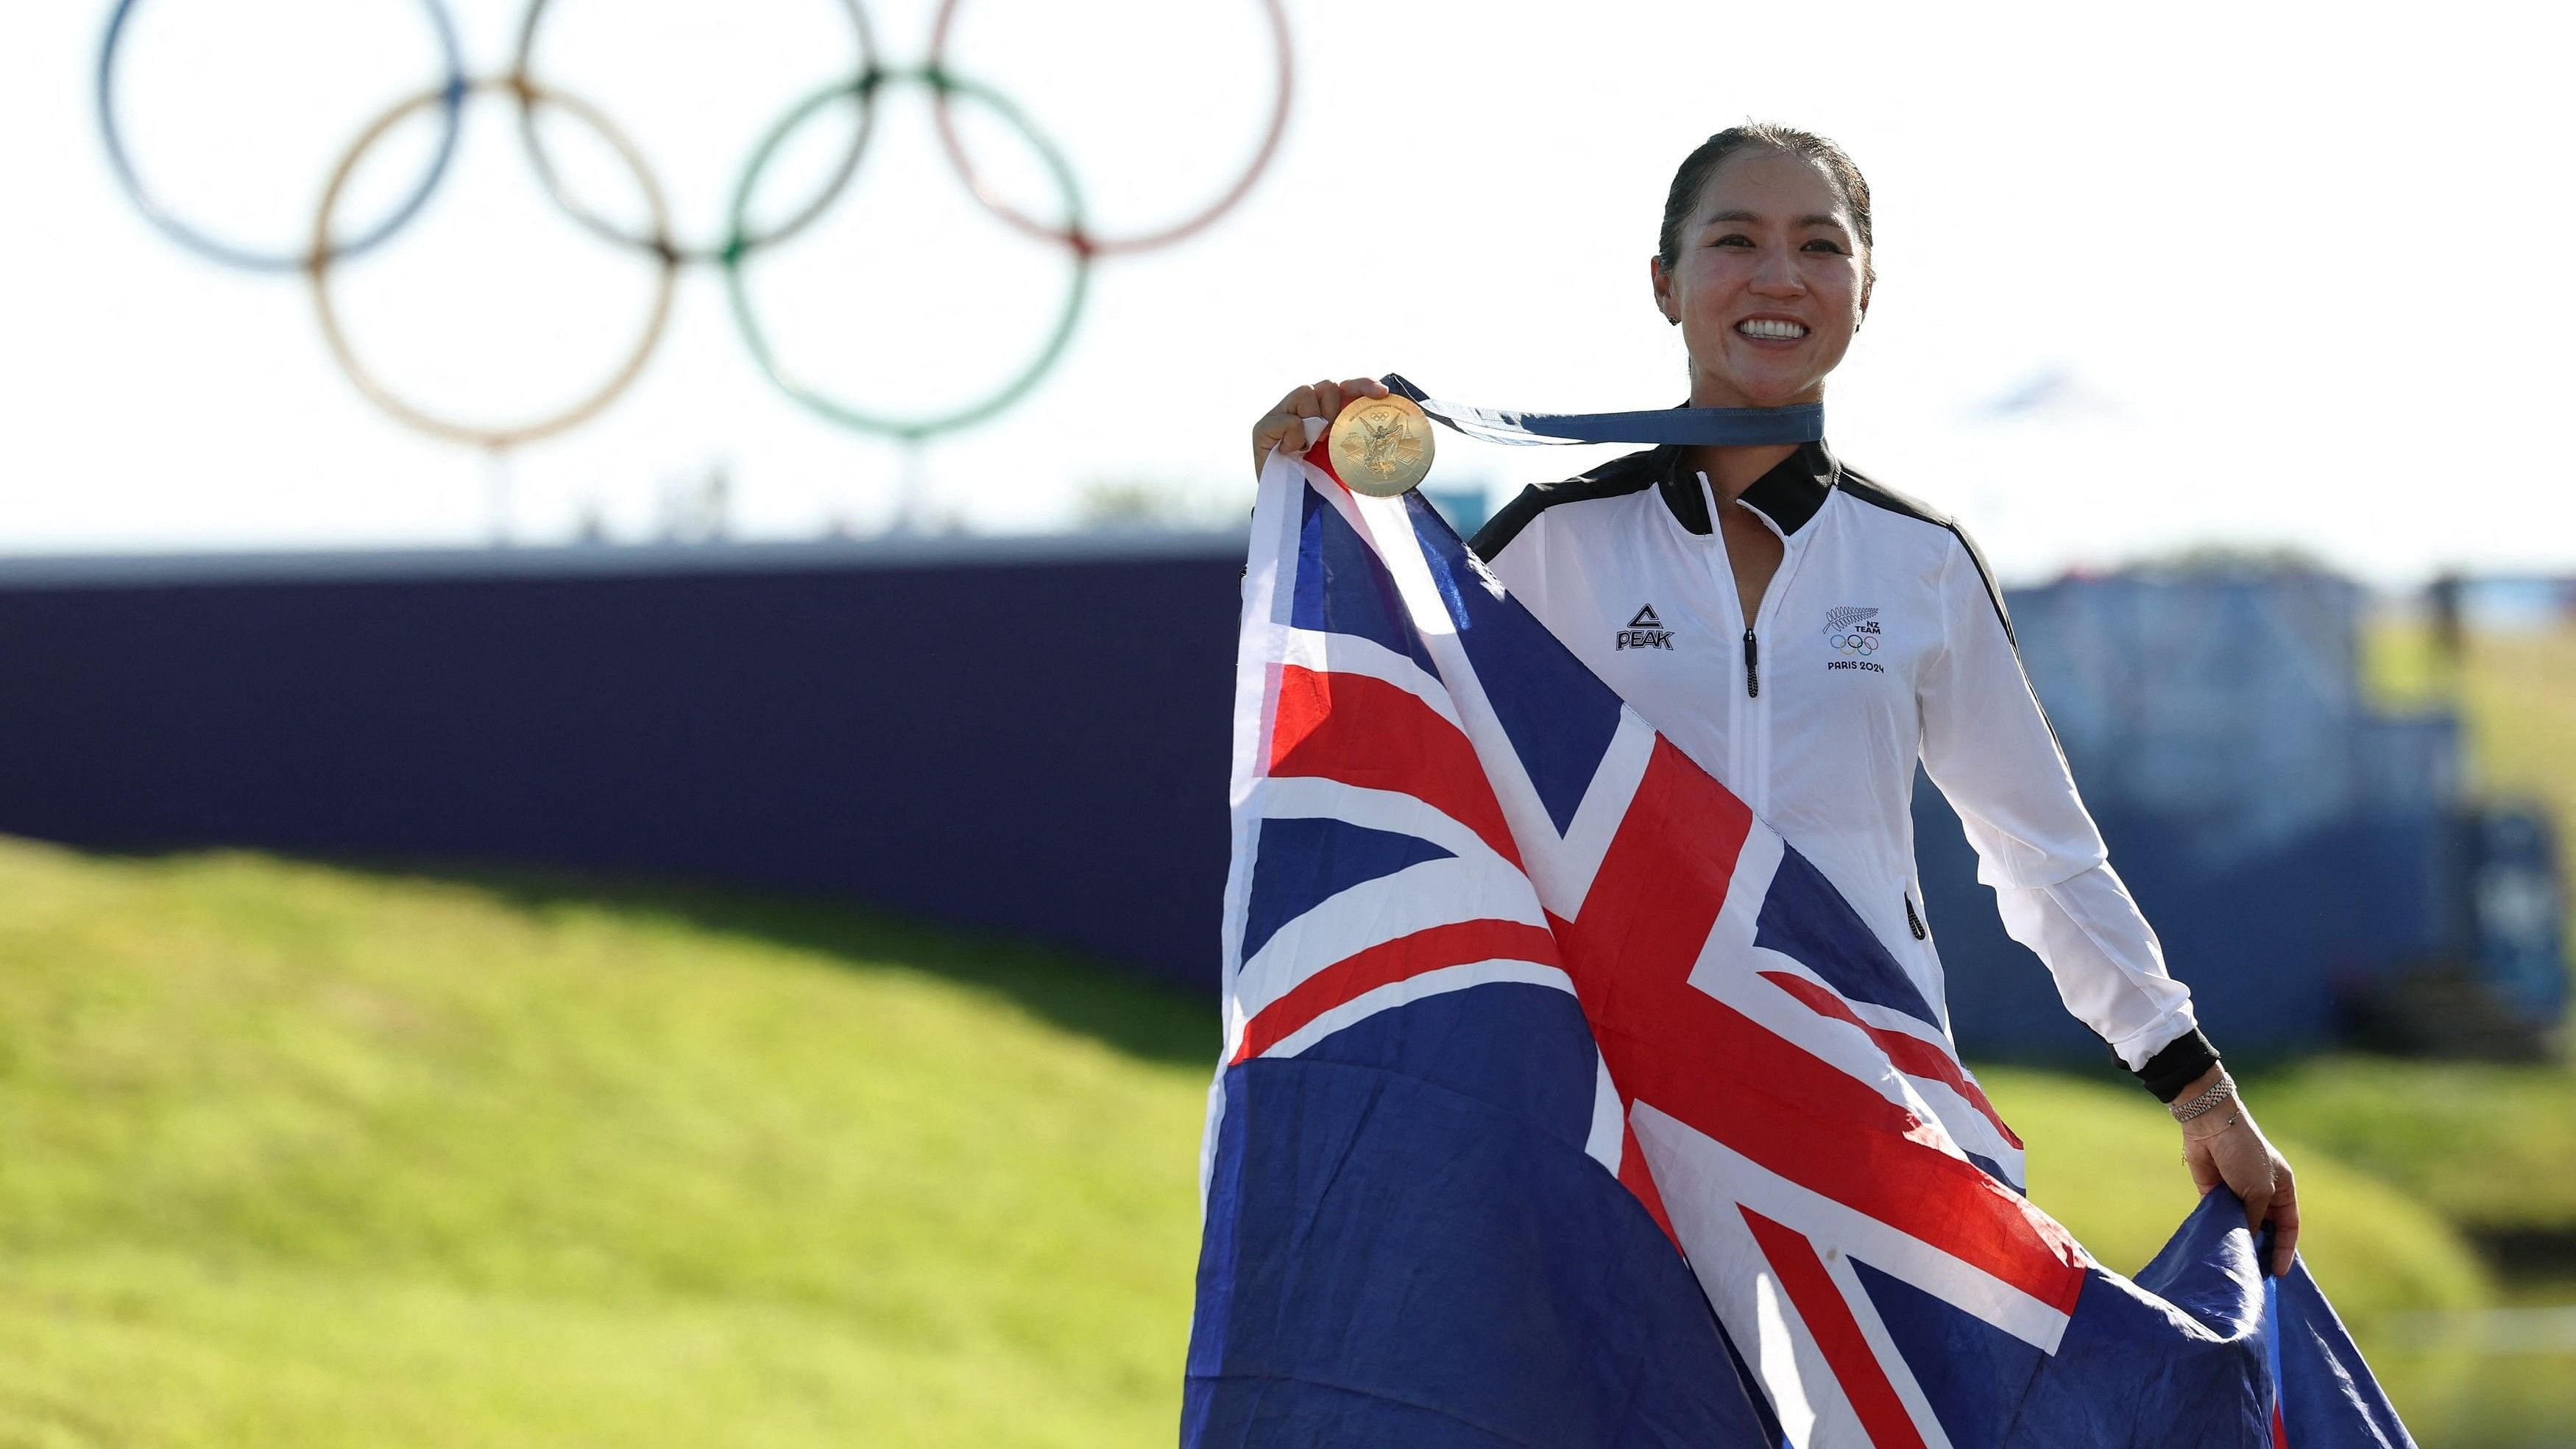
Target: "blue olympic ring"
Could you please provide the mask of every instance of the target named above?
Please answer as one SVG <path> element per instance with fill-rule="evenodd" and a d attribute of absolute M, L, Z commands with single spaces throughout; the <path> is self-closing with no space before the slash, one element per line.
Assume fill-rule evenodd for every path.
<path fill-rule="evenodd" d="M 304 271 L 371 250 L 407 225 L 435 191 L 457 148 L 468 81 L 461 47 L 452 17 L 442 0 L 421 0 L 437 33 L 445 73 L 439 94 L 442 127 L 437 150 L 424 176 L 404 200 L 378 225 L 351 241 L 300 253 L 266 252 L 223 241 L 187 223 L 158 202 L 145 187 L 126 148 L 116 120 L 114 102 L 115 65 L 126 23 L 141 0 L 118 0 L 106 30 L 98 64 L 96 87 L 97 114 L 112 167 L 129 198 L 159 230 L 184 246 L 221 264 L 261 272 Z"/>

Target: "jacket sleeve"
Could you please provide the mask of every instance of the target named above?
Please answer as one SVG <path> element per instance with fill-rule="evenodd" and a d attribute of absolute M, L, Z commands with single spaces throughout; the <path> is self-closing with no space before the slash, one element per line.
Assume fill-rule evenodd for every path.
<path fill-rule="evenodd" d="M 1923 764 L 1959 815 L 1979 859 L 1979 880 L 1994 890 L 2006 931 L 2042 958 L 2068 1010 L 2108 1042 L 2122 1062 L 2167 1101 L 2217 1059 L 2197 1028 L 2188 988 L 2168 975 L 2158 940 L 2107 858 L 2104 842 L 2078 795 L 2067 764 L 2021 665 L 2005 607 L 1980 558 L 1962 533 L 1941 575 L 1941 643 L 1918 678 Z"/>

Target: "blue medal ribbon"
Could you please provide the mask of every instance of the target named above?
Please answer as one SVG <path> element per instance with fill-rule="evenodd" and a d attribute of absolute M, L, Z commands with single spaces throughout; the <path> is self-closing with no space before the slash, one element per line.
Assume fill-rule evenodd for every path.
<path fill-rule="evenodd" d="M 1591 443 L 1629 443 L 1651 445 L 1750 446 L 1815 442 L 1823 438 L 1823 408 L 1819 402 L 1774 408 L 1670 408 L 1645 411 L 1576 414 L 1519 412 L 1469 407 L 1435 399 L 1398 373 L 1381 379 L 1389 390 L 1414 402 L 1430 418 L 1462 434 L 1491 442 L 1514 445 L 1561 445 Z"/>

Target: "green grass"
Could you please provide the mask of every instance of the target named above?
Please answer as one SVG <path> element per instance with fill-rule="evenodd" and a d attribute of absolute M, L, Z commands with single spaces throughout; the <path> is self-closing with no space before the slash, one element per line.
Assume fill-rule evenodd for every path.
<path fill-rule="evenodd" d="M 2518 1066 L 2333 1057 L 2268 1071 L 2247 1085 L 2267 1124 L 2405 1189 L 2456 1225 L 2475 1235 L 2554 1233 L 2576 1238 L 2576 1070 L 2564 1065 Z"/>
<path fill-rule="evenodd" d="M 1203 1009 L 1018 949 L 957 941 L 824 910 L 624 900 L 385 878 L 236 856 L 109 862 L 3 842 L 0 846 L 0 1445 L 1127 1445 L 1171 1435 L 1195 1241 L 1196 1142 L 1214 1031 Z"/>
<path fill-rule="evenodd" d="M 2029 1146 L 2031 1199 L 2067 1224 L 2100 1260 L 2119 1271 L 2134 1272 L 2160 1249 L 2197 1201 L 2171 1120 L 2153 1099 L 2126 1084 L 2104 1085 L 2027 1069 L 1991 1068 L 1978 1072 L 1995 1104 Z M 2347 1165 L 2267 1121 L 2298 1174 L 2298 1193 L 2304 1222 L 2302 1254 L 2342 1315 L 2368 1328 L 2395 1311 L 2472 1309 L 2490 1301 L 2494 1291 L 2486 1270 L 2461 1236 L 2434 1211 L 2397 1188 Z"/>
<path fill-rule="evenodd" d="M 0 1446 L 493 1446 L 1116 1445 L 1167 1441 L 1174 1428 L 1196 1235 L 1195 1162 L 1214 1025 L 1207 1007 L 1036 951 L 916 930 L 833 909 L 695 895 L 412 878 L 232 855 L 115 860 L 0 840 Z M 2031 1144 L 2035 1195 L 2117 1268 L 2142 1263 L 2191 1205 L 2169 1125 L 2142 1095 L 2041 1073 L 1996 1070 L 1989 1085 Z M 2332 1129 L 2297 1139 L 2316 1272 L 2363 1330 L 2484 1300 L 2490 1286 L 2454 1232 L 2417 1198 L 2333 1161 Z M 2427 1413 L 2473 1398 L 2456 1354 L 2391 1377 Z"/>
<path fill-rule="evenodd" d="M 2474 1239 L 2548 1240 L 2562 1245 L 2547 1264 L 2511 1263 L 2495 1271 L 2501 1298 L 2512 1304 L 2576 1306 L 2566 1245 L 2576 1244 L 2576 1070 L 2563 1064 L 2515 1066 L 2341 1057 L 2318 1059 L 2265 1072 L 2246 1087 L 2266 1123 L 2283 1138 L 2395 1186 Z M 2576 1440 L 2576 1349 L 2480 1356 L 2460 1342 L 2468 1326 L 2412 1325 L 2392 1316 L 2364 1322 L 2371 1359 L 2424 1443 L 2557 1449 Z M 2350 1310 L 2347 1281 L 2318 1266 L 2340 1309 Z"/>

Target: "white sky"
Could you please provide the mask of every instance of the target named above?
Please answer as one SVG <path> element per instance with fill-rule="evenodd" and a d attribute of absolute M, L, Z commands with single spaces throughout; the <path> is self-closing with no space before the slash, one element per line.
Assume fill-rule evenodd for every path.
<path fill-rule="evenodd" d="M 2445 567 L 2576 567 L 2576 467 L 2562 447 L 2576 283 L 2568 267 L 2569 10 L 2525 4 L 1801 5 L 1295 0 L 1297 104 L 1276 168 L 1218 229 L 1164 253 L 1102 262 L 1065 362 L 1016 410 L 917 454 L 818 421 L 754 371 L 712 273 L 684 275 L 671 327 L 639 385 L 596 422 L 500 464 L 390 422 L 334 371 L 300 280 L 226 273 L 165 241 L 115 189 L 91 113 L 104 2 L 17 4 L 0 65 L 10 290 L 0 382 L 10 443 L 0 553 L 476 542 L 503 483 L 517 540 L 565 539 L 591 509 L 622 539 L 652 535 L 668 488 L 726 467 L 738 535 L 786 538 L 883 526 L 910 476 L 933 517 L 989 531 L 1060 527 L 1087 486 L 1133 480 L 1187 493 L 1215 518 L 1245 499 L 1250 421 L 1296 381 L 1395 369 L 1460 402 L 1560 411 L 1660 406 L 1680 396 L 1678 342 L 1649 306 L 1645 264 L 1670 170 L 1698 138 L 1751 114 L 1810 126 L 1844 142 L 1876 187 L 1880 286 L 1869 324 L 1827 399 L 1836 448 L 1886 482 L 1957 511 L 2013 579 L 2205 541 L 2297 544 L 2389 584 Z M 942 163 L 919 91 L 894 89 L 854 187 L 809 233 L 754 265 L 754 290 L 796 368 L 855 398 L 950 406 L 1005 377 L 1042 335 L 1068 264 L 978 212 Z M 417 225 L 336 281 L 358 348 L 422 402 L 493 418 L 578 396 L 643 317 L 651 272 L 548 209 L 500 104 L 481 101 L 443 191 Z M 171 204 L 234 235 L 294 248 L 337 154 L 373 112 L 438 75 L 415 0 L 145 0 L 119 71 L 132 150 Z M 1103 232 L 1171 219 L 1222 184 L 1269 104 L 1266 33 L 1253 0 L 970 0 L 952 63 L 1008 93 L 1063 146 Z M 718 232 L 739 164 L 772 120 L 849 64 L 835 0 L 558 0 L 541 69 L 621 121 L 655 168 L 684 238 Z M 1438 479 L 1511 483 L 1576 471 L 1592 451 L 1484 448 L 1444 434 Z M 429 132 L 416 121 L 361 166 L 352 215 L 400 189 Z M 472 67 L 506 67 L 518 5 L 456 0 Z M 884 56 L 916 62 L 928 47 L 931 0 L 869 0 Z M 830 149 L 832 111 L 786 153 L 763 202 L 774 215 Z M 568 165 L 586 195 L 631 210 L 633 186 L 566 128 Z M 1025 149 L 980 119 L 978 150 L 1026 181 Z M 2007 420 L 1988 405 L 2054 376 L 2056 404 Z"/>

